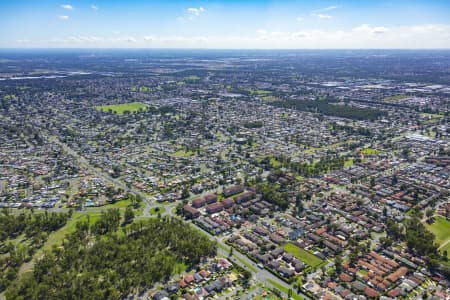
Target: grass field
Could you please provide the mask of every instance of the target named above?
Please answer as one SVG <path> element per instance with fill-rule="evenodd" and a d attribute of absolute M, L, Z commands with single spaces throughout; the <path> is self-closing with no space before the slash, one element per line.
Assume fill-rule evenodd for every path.
<path fill-rule="evenodd" d="M 44 244 L 42 248 L 37 251 L 30 262 L 25 263 L 20 267 L 19 274 L 31 271 L 35 261 L 43 255 L 43 251 L 50 251 L 53 245 L 60 245 L 66 234 L 74 232 L 76 228 L 76 224 L 78 221 L 85 220 L 89 217 L 90 222 L 91 224 L 97 221 L 100 216 L 101 212 L 87 212 L 89 213 L 74 212 L 73 215 L 62 228 L 54 232 L 50 233 L 47 240 Z"/>
<path fill-rule="evenodd" d="M 3 96 L 3 99 L 6 100 L 14 100 L 16 99 L 16 95 L 12 94 L 7 95 Z"/>
<path fill-rule="evenodd" d="M 425 113 L 420 113 L 421 116 L 426 117 L 430 117 L 432 119 L 437 119 L 444 118 L 444 115 L 443 114 L 439 114 Z"/>
<path fill-rule="evenodd" d="M 375 149 L 370 148 L 366 148 L 361 150 L 361 154 L 366 155 L 375 155 L 379 153 L 379 151 Z"/>
<path fill-rule="evenodd" d="M 251 95 L 257 95 L 262 96 L 266 95 L 266 96 L 272 93 L 272 91 L 257 89 L 258 90 L 252 89 L 247 89 L 246 91 Z"/>
<path fill-rule="evenodd" d="M 149 212 L 149 213 L 153 215 L 157 215 L 158 213 L 163 214 L 165 212 L 165 208 L 163 207 L 154 207 L 150 209 Z"/>
<path fill-rule="evenodd" d="M 316 256 L 309 252 L 291 243 L 286 243 L 283 247 L 285 251 L 290 253 L 296 257 L 297 258 L 301 260 L 305 263 L 314 268 L 318 267 L 319 265 L 323 263 L 323 260 L 322 260 Z"/>
<path fill-rule="evenodd" d="M 267 96 L 262 96 L 261 98 L 262 100 L 270 102 L 271 101 L 275 101 L 279 100 L 279 98 L 275 96 L 271 95 Z M 287 114 L 283 114 L 285 118 L 286 116 L 287 118 Z"/>
<path fill-rule="evenodd" d="M 196 81 L 200 79 L 200 77 L 195 75 L 192 75 L 190 76 L 182 78 L 187 81 Z"/>
<path fill-rule="evenodd" d="M 272 157 L 270 159 L 270 165 L 275 168 L 279 167 L 280 165 L 281 167 L 281 164 L 276 158 Z"/>
<path fill-rule="evenodd" d="M 103 207 L 104 208 L 106 209 L 111 208 L 125 208 L 131 205 L 131 200 L 127 199 L 125 200 L 118 201 L 112 204 L 108 204 Z"/>
<path fill-rule="evenodd" d="M 127 112 L 133 113 L 134 112 L 139 112 L 141 109 L 145 111 L 148 106 L 146 104 L 139 102 L 132 102 L 130 103 L 118 104 L 106 105 L 96 106 L 95 108 L 100 111 L 107 112 L 111 111 L 114 113 L 121 115 Z"/>
<path fill-rule="evenodd" d="M 445 252 L 443 251 L 447 251 L 447 257 L 450 258 L 450 242 L 448 242 L 440 248 L 439 249 L 440 252 L 443 253 Z"/>
<path fill-rule="evenodd" d="M 444 217 L 438 216 L 435 219 L 434 223 L 430 225 L 425 223 L 425 225 L 429 231 L 430 230 L 435 236 L 435 242 L 442 247 L 438 249 L 442 252 L 446 249 L 448 254 L 450 251 L 450 221 L 446 220 Z"/>
<path fill-rule="evenodd" d="M 354 163 L 353 159 L 348 159 L 350 160 L 346 160 L 344 163 L 344 168 L 346 168 L 352 166 Z"/>
<path fill-rule="evenodd" d="M 397 95 L 393 96 L 385 97 L 383 100 L 386 102 L 396 102 L 410 97 L 406 95 Z"/>
<path fill-rule="evenodd" d="M 174 156 L 179 157 L 188 157 L 193 155 L 195 153 L 191 151 L 186 151 L 181 149 L 173 153 Z"/>
<path fill-rule="evenodd" d="M 261 95 L 265 95 L 273 93 L 271 91 L 263 90 L 253 90 L 252 89 L 251 94 Z"/>
<path fill-rule="evenodd" d="M 268 279 L 268 282 L 274 286 L 276 288 L 286 294 L 288 294 L 289 289 L 275 281 L 270 279 Z M 297 300 L 302 300 L 303 298 L 295 293 L 293 290 L 292 293 L 291 298 Z"/>
<path fill-rule="evenodd" d="M 70 220 L 68 220 L 67 224 L 59 230 L 50 234 L 48 239 L 44 245 L 42 249 L 45 250 L 50 250 L 53 245 L 57 245 L 61 243 L 66 234 L 74 232 L 76 227 L 76 222 L 83 220 L 87 220 L 89 215 L 89 221 L 91 225 L 97 221 L 101 214 L 100 212 L 89 212 L 85 213 L 79 212 L 75 212 Z"/>

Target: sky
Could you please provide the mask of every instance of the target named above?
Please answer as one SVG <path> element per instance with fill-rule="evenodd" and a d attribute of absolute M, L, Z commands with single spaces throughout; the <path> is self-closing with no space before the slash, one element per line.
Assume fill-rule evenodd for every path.
<path fill-rule="evenodd" d="M 218 0 L 214 1 L 126 0 L 0 0 L 0 48 L 187 48 L 240 49 L 421 49 L 450 49 L 450 0 L 343 0 L 339 1 L 305 0 Z"/>

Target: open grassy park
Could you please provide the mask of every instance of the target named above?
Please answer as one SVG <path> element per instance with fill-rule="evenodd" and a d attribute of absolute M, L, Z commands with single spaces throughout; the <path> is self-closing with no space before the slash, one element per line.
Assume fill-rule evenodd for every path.
<path fill-rule="evenodd" d="M 347 160 L 346 160 L 344 164 L 344 168 L 347 168 L 353 165 L 354 164 L 354 160 L 353 159 L 349 159 Z"/>
<path fill-rule="evenodd" d="M 188 151 L 181 149 L 177 151 L 172 154 L 176 157 L 189 157 L 195 154 L 193 153 L 195 152 L 188 150 Z"/>
<path fill-rule="evenodd" d="M 435 236 L 435 242 L 439 245 L 439 249 L 441 253 L 446 250 L 448 254 L 449 259 L 450 257 L 450 221 L 446 220 L 443 216 L 438 216 L 434 218 L 434 222 L 431 224 L 425 224 L 425 225 L 429 231 L 430 230 Z"/>
<path fill-rule="evenodd" d="M 251 94 L 254 95 L 265 95 L 270 94 L 273 92 L 271 91 L 258 89 L 256 90 L 251 90 Z"/>
<path fill-rule="evenodd" d="M 100 111 L 107 112 L 113 112 L 113 113 L 121 115 L 127 112 L 131 113 L 138 112 L 142 110 L 146 110 L 148 106 L 146 104 L 139 102 L 132 102 L 128 103 L 118 104 L 104 105 L 96 106 L 95 108 Z"/>
<path fill-rule="evenodd" d="M 201 79 L 200 77 L 195 75 L 190 75 L 192 76 L 184 77 L 185 82 L 186 81 L 196 81 Z"/>
<path fill-rule="evenodd" d="M 319 258 L 308 251 L 301 248 L 291 243 L 286 243 L 283 248 L 286 252 L 290 253 L 308 265 L 314 268 L 316 268 L 324 262 L 324 261 Z"/>
<path fill-rule="evenodd" d="M 361 154 L 366 155 L 375 155 L 379 153 L 379 151 L 375 149 L 370 148 L 366 148 L 361 150 Z"/>
<path fill-rule="evenodd" d="M 410 96 L 406 95 L 395 95 L 393 96 L 386 97 L 383 99 L 385 102 L 389 102 L 394 103 L 400 101 L 404 99 L 410 98 Z"/>
<path fill-rule="evenodd" d="M 66 235 L 71 233 L 75 231 L 76 227 L 76 223 L 82 220 L 87 220 L 89 217 L 89 221 L 91 224 L 96 222 L 100 216 L 102 212 L 88 212 L 90 213 L 75 212 L 72 216 L 62 228 L 49 234 L 47 241 L 44 243 L 43 247 L 36 252 L 33 256 L 32 260 L 23 264 L 20 269 L 19 273 L 22 274 L 26 272 L 30 272 L 36 260 L 42 256 L 44 252 L 51 250 L 53 246 L 59 246 L 62 242 Z"/>

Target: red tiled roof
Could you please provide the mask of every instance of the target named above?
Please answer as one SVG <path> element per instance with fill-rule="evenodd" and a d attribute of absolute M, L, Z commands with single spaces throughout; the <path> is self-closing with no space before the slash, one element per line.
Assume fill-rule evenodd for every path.
<path fill-rule="evenodd" d="M 179 281 L 179 285 L 181 288 L 185 288 L 187 286 L 186 282 L 182 279 Z"/>
<path fill-rule="evenodd" d="M 317 229 L 315 233 L 318 235 L 321 235 L 326 232 L 326 228 L 325 228 L 321 227 L 323 228 Z"/>
<path fill-rule="evenodd" d="M 345 290 L 342 290 L 339 294 L 343 297 L 345 297 L 351 293 L 348 289 L 343 289 Z"/>
<path fill-rule="evenodd" d="M 390 297 L 396 297 L 400 295 L 400 291 L 396 289 L 391 289 L 393 290 L 388 291 L 387 295 Z"/>
<path fill-rule="evenodd" d="M 188 284 L 189 284 L 194 281 L 194 276 L 192 275 L 187 275 L 184 277 L 184 281 Z"/>
<path fill-rule="evenodd" d="M 328 288 L 333 289 L 335 289 L 337 287 L 337 283 L 333 282 L 330 282 L 327 284 Z"/>
<path fill-rule="evenodd" d="M 393 283 L 395 282 L 401 277 L 407 274 L 408 270 L 406 267 L 400 267 L 393 273 L 386 277 L 389 281 Z"/>
<path fill-rule="evenodd" d="M 339 276 L 340 280 L 347 282 L 349 282 L 353 281 L 353 277 L 345 273 L 341 273 Z"/>
<path fill-rule="evenodd" d="M 210 272 L 206 270 L 203 270 L 199 271 L 200 275 L 204 278 L 207 278 L 210 274 Z"/>
<path fill-rule="evenodd" d="M 367 296 L 373 298 L 377 298 L 379 297 L 379 293 L 373 289 L 369 287 L 366 287 L 366 289 L 364 291 Z"/>

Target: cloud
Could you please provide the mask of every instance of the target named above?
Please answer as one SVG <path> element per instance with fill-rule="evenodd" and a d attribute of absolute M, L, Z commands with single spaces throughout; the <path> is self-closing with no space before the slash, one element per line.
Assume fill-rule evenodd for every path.
<path fill-rule="evenodd" d="M 206 11 L 203 7 L 198 7 L 200 8 L 188 8 L 187 11 L 189 14 L 196 16 L 199 16 Z"/>
<path fill-rule="evenodd" d="M 194 8 L 196 7 L 189 7 L 191 8 L 187 8 L 184 15 L 179 17 L 177 17 L 177 21 L 182 22 L 192 21 L 193 20 L 201 15 L 206 12 L 206 11 L 207 10 L 202 7 Z"/>
<path fill-rule="evenodd" d="M 99 9 L 99 7 L 93 4 L 90 6 L 92 10 L 98 11 Z"/>
<path fill-rule="evenodd" d="M 381 34 L 385 33 L 390 30 L 389 29 L 385 27 L 373 27 L 369 24 L 363 24 L 359 26 L 352 29 L 353 32 L 368 34 Z"/>
<path fill-rule="evenodd" d="M 61 5 L 61 8 L 68 10 L 73 10 L 74 8 L 72 5 L 68 4 L 65 4 Z"/>
<path fill-rule="evenodd" d="M 389 31 L 389 29 L 385 27 L 374 27 L 372 31 L 372 33 L 376 34 L 380 34 L 385 33 L 388 31 Z"/>
<path fill-rule="evenodd" d="M 60 15 L 58 18 L 61 20 L 69 20 L 69 16 L 65 15 Z"/>
<path fill-rule="evenodd" d="M 70 36 L 55 38 L 51 40 L 31 41 L 25 44 L 15 43 L 18 47 L 58 47 L 77 48 L 81 47 L 106 48 L 143 48 L 147 47 L 158 48 L 204 48 L 227 49 L 231 48 L 238 49 L 369 49 L 425 49 L 450 48 L 450 24 L 417 24 L 413 26 L 402 26 L 386 27 L 363 24 L 352 29 L 345 30 L 333 29 L 325 30 L 311 29 L 299 31 L 272 31 L 262 28 L 248 34 L 230 35 L 160 35 L 147 35 L 137 38 L 125 35 L 93 36 Z"/>
<path fill-rule="evenodd" d="M 100 37 L 92 36 L 69 36 L 65 38 L 58 38 L 50 39 L 49 42 L 57 44 L 61 43 L 77 45 L 75 44 L 90 44 L 103 41 L 104 39 Z"/>
<path fill-rule="evenodd" d="M 320 19 L 330 19 L 333 17 L 330 15 L 322 14 L 318 13 L 320 14 L 313 13 L 312 16 L 314 16 Z"/>
<path fill-rule="evenodd" d="M 302 17 L 297 17 L 296 20 L 297 22 L 301 22 L 305 19 Z"/>
<path fill-rule="evenodd" d="M 325 7 L 320 9 L 313 10 L 312 13 L 316 13 L 323 12 L 332 11 L 337 9 L 341 7 L 341 6 L 336 5 L 332 5 L 332 6 Z"/>
<path fill-rule="evenodd" d="M 340 6 L 334 5 L 312 11 L 311 14 L 311 15 L 316 17 L 320 19 L 330 19 L 333 17 L 330 15 L 325 13 L 327 12 L 335 10 L 339 8 L 340 8 Z"/>
<path fill-rule="evenodd" d="M 301 32 L 296 32 L 292 34 L 292 37 L 295 38 L 304 38 L 308 37 L 308 33 L 303 31 L 299 31 Z"/>
<path fill-rule="evenodd" d="M 329 11 L 334 10 L 340 7 L 338 6 L 328 6 L 330 7 L 323 8 L 322 11 Z"/>

